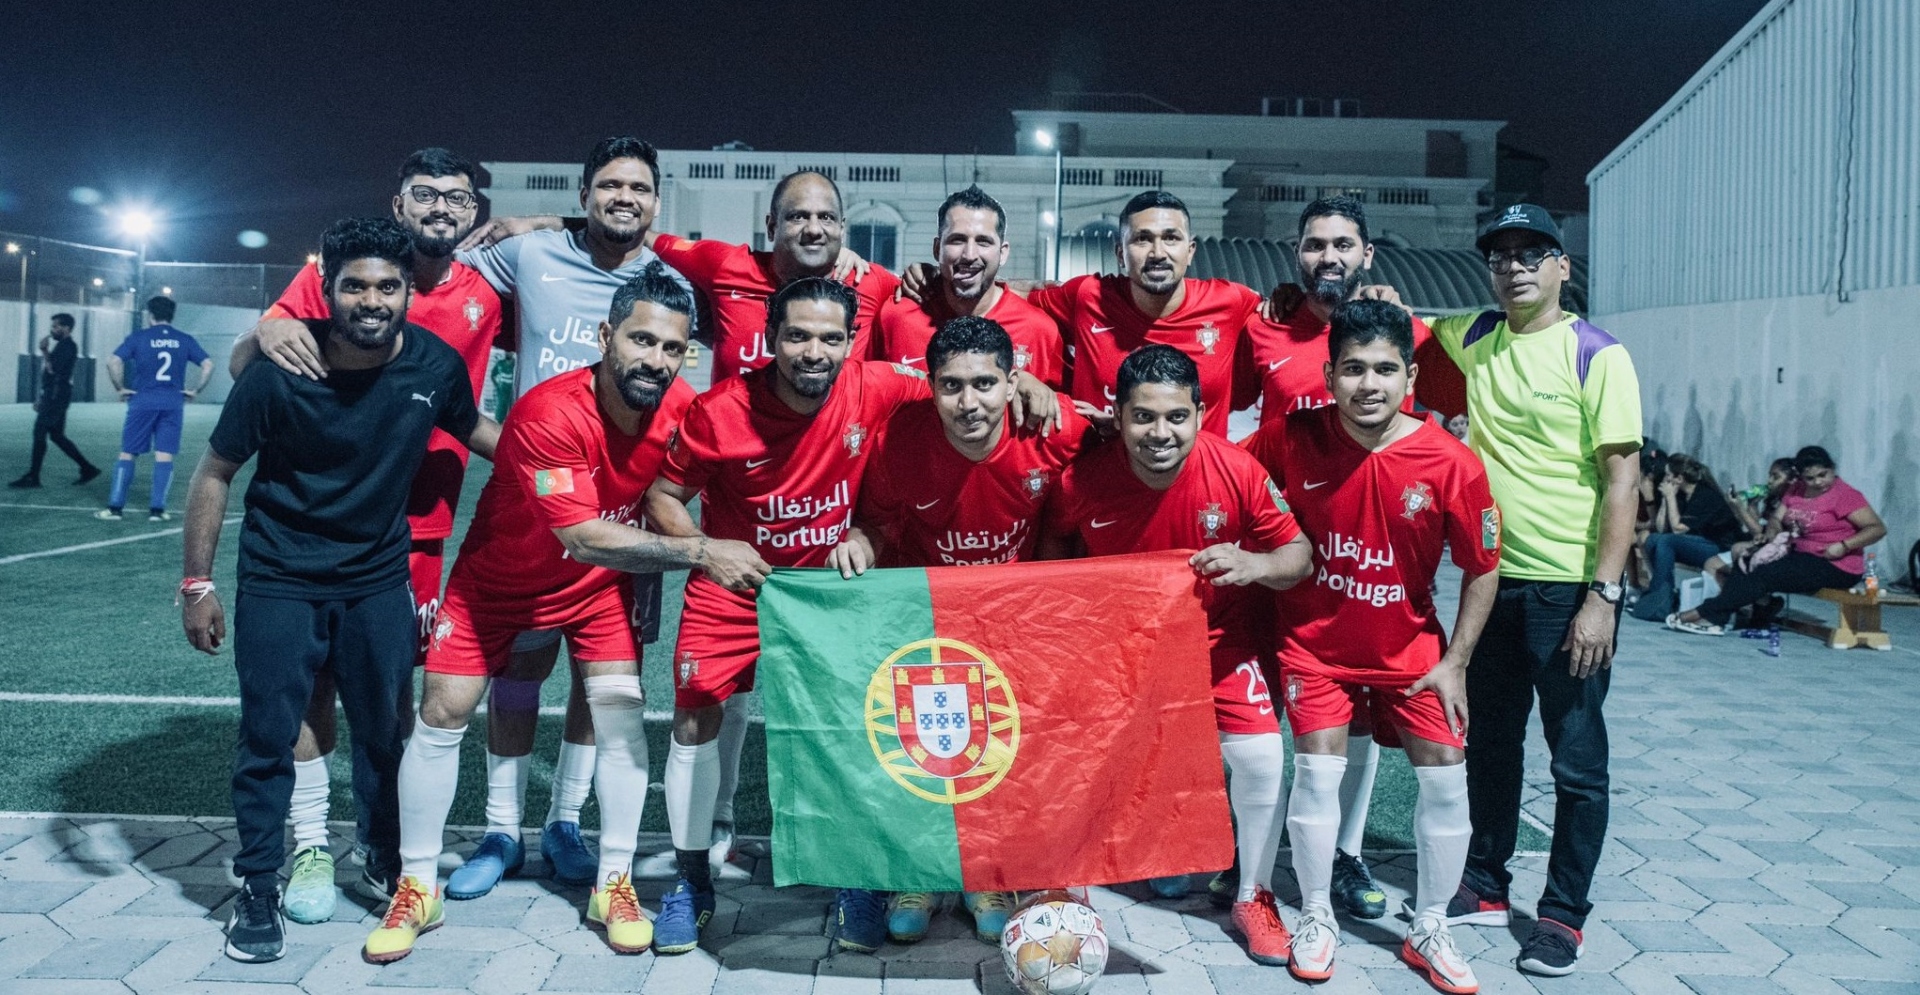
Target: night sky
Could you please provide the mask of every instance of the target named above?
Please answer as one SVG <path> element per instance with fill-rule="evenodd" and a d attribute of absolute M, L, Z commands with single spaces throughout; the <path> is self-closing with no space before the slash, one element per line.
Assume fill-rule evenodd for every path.
<path fill-rule="evenodd" d="M 51 2 L 10 7 L 0 77 L 0 229 L 106 244 L 117 238 L 100 211 L 71 201 L 73 187 L 97 188 L 107 203 L 149 202 L 165 219 L 151 252 L 156 259 L 298 263 L 327 222 L 346 214 L 384 212 L 396 165 L 414 147 L 442 143 L 479 160 L 579 161 L 599 136 L 631 132 L 667 148 L 706 148 L 734 138 L 763 150 L 1004 154 L 1013 151 L 1011 108 L 1040 106 L 1052 90 L 1145 92 L 1192 112 L 1257 113 L 1261 96 L 1358 97 L 1368 116 L 1507 119 L 1506 141 L 1550 159 L 1549 205 L 1584 207 L 1584 173 L 1653 112 L 1765 3 L 1761 0 L 1485 0 L 1481 2 L 1219 3 L 656 3 L 633 0 L 575 3 L 102 3 Z M 252 251 L 235 242 L 242 229 L 265 231 L 270 244 Z"/>

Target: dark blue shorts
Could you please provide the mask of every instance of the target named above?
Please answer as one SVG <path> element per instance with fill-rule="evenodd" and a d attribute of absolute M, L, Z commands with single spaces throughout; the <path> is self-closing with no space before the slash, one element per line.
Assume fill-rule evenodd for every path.
<path fill-rule="evenodd" d="M 123 429 L 121 451 L 136 456 L 150 451 L 178 454 L 183 424 L 183 411 L 181 407 L 165 408 L 151 408 L 129 407 Z"/>

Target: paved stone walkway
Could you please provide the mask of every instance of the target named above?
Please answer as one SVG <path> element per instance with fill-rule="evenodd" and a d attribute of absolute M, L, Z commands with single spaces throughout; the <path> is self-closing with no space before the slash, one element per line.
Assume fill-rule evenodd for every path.
<path fill-rule="evenodd" d="M 1502 992 L 1882 995 L 1920 992 L 1920 609 L 1890 609 L 1896 650 L 1839 653 L 1791 633 L 1778 659 L 1760 653 L 1762 642 L 1682 636 L 1628 620 L 1610 700 L 1615 808 L 1580 970 L 1568 979 L 1529 978 L 1514 971 L 1515 929 L 1456 928 L 1488 993 Z M 720 909 L 701 951 L 677 958 L 615 957 L 581 923 L 584 893 L 528 878 L 509 882 L 483 900 L 449 904 L 448 926 L 424 938 L 414 956 L 382 969 L 363 964 L 357 951 L 373 919 L 364 906 L 343 898 L 339 919 L 323 926 L 291 926 L 289 956 L 273 965 L 238 965 L 220 955 L 233 830 L 222 820 L 0 817 L 0 993 L 345 991 L 388 987 L 447 992 L 638 991 L 673 993 L 1009 993 L 996 950 L 975 941 L 960 918 L 943 914 L 926 942 L 869 956 L 827 956 L 821 929 L 829 893 L 816 889 L 772 890 L 766 860 L 748 858 L 752 880 L 722 886 Z M 1239 993 L 1293 989 L 1285 970 L 1252 965 L 1204 897 L 1159 904 L 1131 886 L 1094 892 L 1115 949 L 1100 993 Z M 1394 958 L 1406 923 L 1392 917 L 1375 924 L 1348 924 L 1335 978 L 1320 990 L 1332 993 L 1426 993 L 1432 989 Z M 1544 747 L 1536 740 L 1529 758 L 1528 813 L 1550 824 L 1552 805 Z M 1398 904 L 1414 883 L 1411 856 L 1376 860 L 1376 871 Z M 1543 856 L 1517 860 L 1516 905 L 1527 912 L 1542 883 Z M 1283 870 L 1276 890 L 1291 899 L 1292 876 Z"/>

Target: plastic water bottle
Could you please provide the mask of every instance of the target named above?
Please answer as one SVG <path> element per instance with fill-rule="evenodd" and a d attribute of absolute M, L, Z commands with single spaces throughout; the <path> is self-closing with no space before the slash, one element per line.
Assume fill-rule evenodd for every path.
<path fill-rule="evenodd" d="M 1864 592 L 1870 596 L 1876 595 L 1879 587 L 1879 583 L 1877 575 L 1877 561 L 1876 554 L 1870 552 L 1866 554 L 1863 580 Z"/>
<path fill-rule="evenodd" d="M 1771 657 L 1779 657 L 1781 650 L 1780 628 L 1775 626 L 1768 629 L 1768 642 L 1764 652 Z"/>

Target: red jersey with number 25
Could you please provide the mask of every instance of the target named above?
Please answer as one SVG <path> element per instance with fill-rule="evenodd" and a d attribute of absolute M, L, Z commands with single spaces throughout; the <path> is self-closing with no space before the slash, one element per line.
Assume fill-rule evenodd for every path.
<path fill-rule="evenodd" d="M 691 240 L 664 234 L 657 237 L 652 250 L 667 264 L 680 272 L 707 297 L 715 319 L 713 387 L 762 367 L 772 361 L 766 350 L 767 301 L 781 286 L 773 271 L 771 253 L 715 240 Z M 862 279 L 853 274 L 848 281 L 860 297 L 855 323 L 854 358 L 870 357 L 870 330 L 881 303 L 890 299 L 899 285 L 898 277 L 876 265 Z"/>
<path fill-rule="evenodd" d="M 1133 473 L 1123 439 L 1115 439 L 1084 453 L 1064 472 L 1060 492 L 1049 508 L 1046 527 L 1050 535 L 1078 534 L 1090 556 L 1178 549 L 1199 550 L 1226 542 L 1254 552 L 1267 552 L 1291 541 L 1300 531 L 1265 470 L 1249 454 L 1225 440 L 1201 432 L 1171 487 L 1162 492 L 1151 489 Z M 1272 591 L 1256 585 L 1216 587 L 1203 578 L 1200 582 L 1209 621 L 1209 641 L 1215 663 L 1243 661 L 1267 648 L 1271 613 L 1265 609 Z"/>
<path fill-rule="evenodd" d="M 1493 571 L 1499 563 L 1500 520 L 1482 463 L 1463 445 L 1431 421 L 1422 420 L 1415 431 L 1375 453 L 1364 448 L 1342 427 L 1336 407 L 1297 411 L 1281 421 L 1268 422 L 1242 443 L 1282 486 L 1294 515 L 1314 547 L 1314 574 L 1279 595 L 1278 655 L 1283 667 L 1300 667 L 1346 681 L 1377 686 L 1406 686 L 1432 669 L 1445 649 L 1445 635 L 1430 594 L 1445 543 L 1456 565 L 1471 576 Z"/>
<path fill-rule="evenodd" d="M 1057 490 L 1061 472 L 1079 451 L 1091 425 L 1069 408 L 1061 412 L 1062 425 L 1048 435 L 1013 424 L 1010 410 L 999 444 L 979 463 L 957 451 L 948 439 L 933 398 L 904 406 L 891 420 L 868 472 L 861 496 L 862 518 L 886 529 L 891 542 L 885 558 L 887 566 L 929 566 L 995 564 L 1031 559 L 1047 499 Z"/>
<path fill-rule="evenodd" d="M 1116 408 L 1114 393 L 1119 368 L 1128 353 L 1145 344 L 1168 344 L 1189 355 L 1198 365 L 1205 412 L 1202 428 L 1224 439 L 1231 412 L 1236 354 L 1247 320 L 1256 312 L 1262 297 L 1247 287 L 1224 280 L 1185 279 L 1185 298 L 1173 314 L 1155 320 L 1142 313 L 1132 300 L 1130 279 L 1123 275 L 1083 275 L 1058 286 L 1034 290 L 1028 301 L 1055 319 L 1073 351 L 1070 396 L 1109 413 Z"/>
<path fill-rule="evenodd" d="M 1304 301 L 1276 323 L 1257 313 L 1248 321 L 1246 335 L 1260 377 L 1261 424 L 1280 419 L 1293 411 L 1328 406 L 1334 401 L 1326 386 L 1324 367 L 1329 360 L 1328 343 L 1330 324 L 1320 319 Z M 1417 317 L 1411 320 L 1416 350 L 1432 336 L 1429 327 Z M 1402 410 L 1414 411 L 1414 396 L 1409 393 Z"/>
<path fill-rule="evenodd" d="M 997 299 L 984 317 L 999 324 L 1012 340 L 1015 371 L 1023 369 L 1057 391 L 1064 385 L 1064 346 L 1057 323 L 1051 317 L 1001 285 Z M 956 316 L 948 308 L 942 294 L 924 303 L 905 298 L 885 302 L 878 314 L 874 358 L 927 371 L 927 346 L 939 326 Z"/>
<path fill-rule="evenodd" d="M 594 391 L 595 366 L 551 376 L 519 399 L 503 427 L 492 474 L 481 493 L 475 516 L 462 545 L 448 586 L 497 615 L 512 615 L 532 630 L 557 624 L 602 588 L 627 581 L 626 573 L 582 563 L 570 556 L 553 531 L 597 518 L 639 528 L 642 514 L 641 501 L 665 459 L 669 440 L 696 395 L 687 382 L 675 377 L 657 410 L 643 422 L 639 434 L 627 435 L 600 411 Z"/>
<path fill-rule="evenodd" d="M 475 399 L 481 398 L 493 343 L 502 328 L 502 306 L 498 294 L 478 271 L 455 260 L 445 280 L 428 291 L 414 290 L 406 319 L 429 330 L 460 354 L 468 369 Z M 416 540 L 441 539 L 451 535 L 468 453 L 463 444 L 436 428 L 428 442 L 428 453 L 417 472 L 409 496 L 407 512 L 412 535 Z M 330 313 L 318 265 L 303 266 L 278 300 L 266 311 L 264 318 L 329 319 Z"/>

